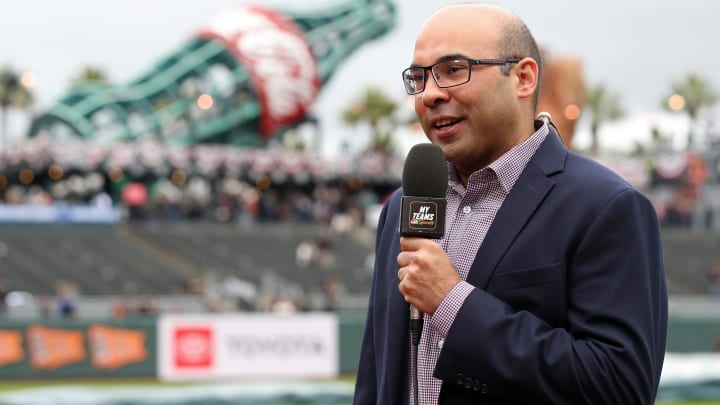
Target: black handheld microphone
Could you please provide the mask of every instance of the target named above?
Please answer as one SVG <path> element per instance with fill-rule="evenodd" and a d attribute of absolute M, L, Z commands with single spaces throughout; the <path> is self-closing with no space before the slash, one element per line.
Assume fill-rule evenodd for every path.
<path fill-rule="evenodd" d="M 402 178 L 403 195 L 401 201 L 401 214 L 399 229 L 401 235 L 428 238 L 440 238 L 444 235 L 445 221 L 446 195 L 448 184 L 448 169 L 447 162 L 441 149 L 436 145 L 428 143 L 422 143 L 412 147 L 405 160 Z M 410 305 L 409 329 L 412 346 L 412 379 L 413 393 L 415 404 L 419 404 L 418 383 L 418 348 L 423 327 L 423 316 L 418 309 Z"/>
<path fill-rule="evenodd" d="M 404 166 L 402 178 L 403 192 L 400 225 L 400 234 L 404 236 L 412 236 L 439 239 L 444 235 L 446 195 L 448 183 L 448 173 L 447 162 L 441 149 L 436 145 L 428 143 L 422 143 L 413 146 L 407 156 Z"/>
<path fill-rule="evenodd" d="M 405 236 L 412 236 L 436 239 L 444 236 L 445 220 L 446 196 L 448 184 L 448 165 L 441 148 L 436 145 L 428 143 L 422 143 L 413 146 L 406 157 L 402 178 L 403 195 L 401 201 L 400 235 Z M 410 330 L 413 344 L 419 344 L 423 318 L 419 310 L 410 305 Z"/>

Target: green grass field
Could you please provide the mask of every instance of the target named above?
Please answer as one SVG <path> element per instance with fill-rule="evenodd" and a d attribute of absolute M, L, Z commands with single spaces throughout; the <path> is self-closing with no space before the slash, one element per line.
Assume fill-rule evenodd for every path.
<path fill-rule="evenodd" d="M 720 400 L 715 400 L 711 401 L 691 401 L 669 402 L 657 402 L 656 405 L 716 405 L 720 404 Z"/>
<path fill-rule="evenodd" d="M 191 385 L 195 383 L 171 383 L 163 382 L 153 379 L 113 379 L 91 380 L 59 380 L 41 381 L 33 380 L 11 381 L 0 381 L 0 393 L 16 390 L 28 389 L 44 387 L 61 386 L 75 387 L 80 386 L 105 387 L 141 387 L 156 386 Z M 720 399 L 716 400 L 695 400 L 681 401 L 659 401 L 654 405 L 720 405 Z M 352 378 L 343 378 L 342 381 L 348 381 Z"/>
<path fill-rule="evenodd" d="M 151 386 L 186 385 L 188 383 L 168 383 L 162 382 L 152 379 L 103 379 L 102 381 L 96 380 L 55 380 L 45 381 L 31 380 L 9 381 L 0 381 L 0 392 L 4 392 L 16 390 L 55 386 L 75 386 L 116 387 Z"/>

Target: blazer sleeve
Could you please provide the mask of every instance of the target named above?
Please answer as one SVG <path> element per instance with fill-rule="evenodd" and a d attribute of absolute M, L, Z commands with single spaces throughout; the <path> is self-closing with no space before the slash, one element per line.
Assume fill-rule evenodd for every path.
<path fill-rule="evenodd" d="M 435 371 L 435 377 L 444 380 L 439 403 L 474 403 L 482 397 L 486 403 L 579 404 L 653 404 L 663 361 L 667 323 L 667 293 L 665 284 L 660 235 L 656 213 L 646 197 L 634 189 L 626 188 L 608 198 L 600 211 L 586 214 L 595 216 L 584 229 L 569 229 L 568 233 L 576 233 L 574 254 L 561 264 L 565 269 L 567 318 L 562 326 L 552 325 L 532 312 L 519 310 L 485 290 L 476 287 L 461 307 L 444 343 Z M 533 294 L 537 286 L 510 285 L 518 295 Z"/>

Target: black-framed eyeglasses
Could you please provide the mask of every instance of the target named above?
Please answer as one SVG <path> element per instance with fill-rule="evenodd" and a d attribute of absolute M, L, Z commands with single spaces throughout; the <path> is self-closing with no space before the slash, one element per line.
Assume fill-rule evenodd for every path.
<path fill-rule="evenodd" d="M 411 95 L 421 93 L 425 88 L 425 84 L 427 79 L 426 72 L 430 71 L 438 87 L 443 88 L 447 88 L 461 85 L 468 82 L 471 76 L 471 67 L 475 65 L 502 65 L 518 63 L 521 58 L 476 59 L 478 60 L 466 58 L 454 58 L 441 61 L 429 66 L 419 67 L 421 66 L 407 68 L 402 72 L 403 82 L 407 93 Z"/>

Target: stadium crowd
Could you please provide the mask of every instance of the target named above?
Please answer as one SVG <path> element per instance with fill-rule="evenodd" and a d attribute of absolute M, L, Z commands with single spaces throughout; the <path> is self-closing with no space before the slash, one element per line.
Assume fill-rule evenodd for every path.
<path fill-rule="evenodd" d="M 307 153 L 228 147 L 204 146 L 182 150 L 125 145 L 120 152 L 115 148 L 73 144 L 46 145 L 44 154 L 37 152 L 37 147 L 27 146 L 0 166 L 0 205 L 25 205 L 38 206 L 67 205 L 114 206 L 120 208 L 125 221 L 157 220 L 162 221 L 202 220 L 217 222 L 249 224 L 259 221 L 306 222 L 328 223 L 335 213 L 349 213 L 361 224 L 367 208 L 379 202 L 400 183 L 401 161 L 378 153 L 368 153 L 353 163 L 346 160 L 331 162 L 320 160 Z M 689 152 L 645 158 L 621 158 L 601 160 L 643 191 L 654 201 L 663 226 L 720 230 L 720 185 L 717 162 Z M 148 149 L 159 157 L 148 156 Z"/>
<path fill-rule="evenodd" d="M 253 149 L 202 145 L 184 149 L 134 144 L 107 146 L 78 142 L 43 144 L 41 140 L 29 140 L 22 144 L 15 153 L 0 161 L 0 204 L 44 206 L 55 205 L 86 205 L 100 207 L 114 206 L 122 209 L 126 221 L 149 220 L 167 221 L 200 220 L 246 224 L 261 221 L 328 222 L 336 212 L 349 213 L 361 221 L 364 209 L 398 186 L 402 162 L 377 152 L 369 152 L 354 162 L 347 160 L 328 161 L 317 158 L 311 154 L 273 149 Z"/>

